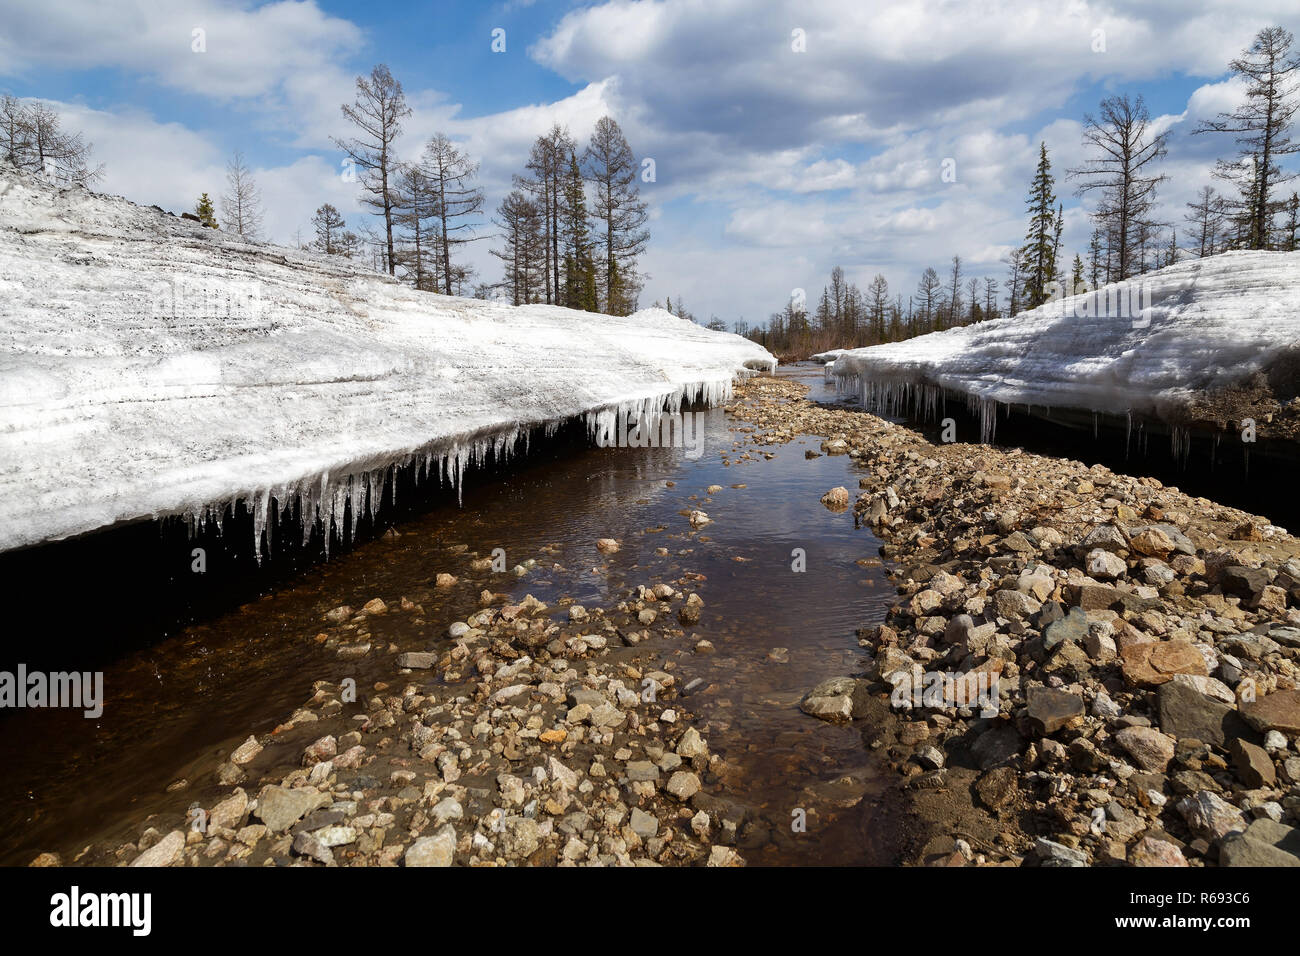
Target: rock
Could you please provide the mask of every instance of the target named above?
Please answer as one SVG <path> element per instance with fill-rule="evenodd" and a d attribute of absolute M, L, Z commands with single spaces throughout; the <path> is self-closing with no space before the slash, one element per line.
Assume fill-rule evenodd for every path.
<path fill-rule="evenodd" d="M 413 669 L 429 669 L 435 666 L 438 656 L 433 652 L 405 652 L 398 655 L 396 661 L 398 667 Z"/>
<path fill-rule="evenodd" d="M 641 782 L 658 781 L 660 773 L 658 766 L 650 761 L 630 761 L 626 766 L 625 770 L 628 780 L 635 782 Z"/>
<path fill-rule="evenodd" d="M 659 823 L 655 817 L 643 811 L 638 807 L 633 807 L 631 813 L 630 824 L 632 831 L 644 840 L 654 837 L 658 831 Z"/>
<path fill-rule="evenodd" d="M 318 838 L 314 833 L 302 831 L 295 834 L 290 849 L 296 854 L 307 857 L 327 866 L 335 864 L 335 860 L 332 850 L 322 842 Z"/>
<path fill-rule="evenodd" d="M 914 756 L 918 764 L 925 770 L 936 770 L 944 766 L 945 758 L 942 751 L 931 745 L 927 745 L 918 749 Z"/>
<path fill-rule="evenodd" d="M 746 864 L 744 859 L 737 851 L 730 847 L 721 845 L 713 845 L 710 850 L 710 854 L 706 863 L 706 867 L 744 867 Z"/>
<path fill-rule="evenodd" d="M 303 766 L 311 766 L 333 758 L 337 752 L 337 740 L 332 734 L 319 738 L 305 749 L 302 761 Z"/>
<path fill-rule="evenodd" d="M 1247 722 L 1258 731 L 1277 730 L 1289 736 L 1300 734 L 1300 690 L 1285 689 L 1276 691 L 1268 696 L 1243 704 L 1241 708 L 1242 715 Z"/>
<path fill-rule="evenodd" d="M 1176 549 L 1177 545 L 1173 538 L 1164 530 L 1156 526 L 1150 526 L 1134 532 L 1128 541 L 1134 552 L 1143 555 L 1164 558 Z"/>
<path fill-rule="evenodd" d="M 448 867 L 453 865 L 456 847 L 456 834 L 452 825 L 446 824 L 432 836 L 418 838 L 406 851 L 404 857 L 404 865 L 408 867 Z"/>
<path fill-rule="evenodd" d="M 1168 682 L 1177 673 L 1208 676 L 1208 667 L 1204 657 L 1190 642 L 1172 641 L 1168 642 L 1146 642 L 1125 645 L 1120 651 L 1124 676 L 1131 683 L 1141 686 L 1156 686 Z"/>
<path fill-rule="evenodd" d="M 327 805 L 331 802 L 330 796 L 310 787 L 294 788 L 267 786 L 260 792 L 254 814 L 274 833 L 285 832 L 309 812 Z"/>
<path fill-rule="evenodd" d="M 1225 594 L 1231 594 L 1250 601 L 1261 593 L 1273 581 L 1273 573 L 1265 569 L 1253 569 L 1238 565 L 1232 565 L 1223 568 L 1220 573 L 1219 584 Z"/>
<path fill-rule="evenodd" d="M 540 841 L 539 827 L 535 820 L 524 817 L 505 817 L 502 823 L 502 828 L 499 840 L 499 847 L 504 855 L 511 858 L 525 858 L 532 855 L 538 848 Z"/>
<path fill-rule="evenodd" d="M 596 545 L 597 549 L 602 553 L 611 554 L 619 551 L 621 546 L 616 539 L 608 538 L 602 538 L 597 540 Z"/>
<path fill-rule="evenodd" d="M 1169 841 L 1146 835 L 1129 850 L 1127 858 L 1129 864 L 1138 867 L 1186 867 L 1190 865 L 1179 848 Z"/>
<path fill-rule="evenodd" d="M 1018 794 L 1018 774 L 1014 767 L 1002 766 L 988 771 L 978 778 L 974 785 L 976 796 L 990 809 L 997 810 L 1012 803 Z"/>
<path fill-rule="evenodd" d="M 1049 867 L 1085 867 L 1089 864 L 1087 856 L 1083 851 L 1071 848 L 1039 836 L 1035 841 L 1031 852 L 1038 861 L 1040 866 Z"/>
<path fill-rule="evenodd" d="M 242 820 L 249 803 L 247 795 L 242 788 L 237 788 L 231 795 L 214 806 L 208 815 L 208 825 L 212 828 L 234 829 Z"/>
<path fill-rule="evenodd" d="M 841 486 L 832 489 L 822 496 L 821 503 L 830 510 L 837 512 L 841 512 L 847 509 L 849 505 L 849 492 L 845 487 Z"/>
<path fill-rule="evenodd" d="M 1093 550 L 1087 554 L 1085 565 L 1088 574 L 1093 577 L 1101 579 L 1115 579 L 1127 574 L 1127 565 L 1125 561 L 1112 552 L 1099 548 Z"/>
<path fill-rule="evenodd" d="M 170 866 L 180 861 L 186 844 L 185 834 L 179 829 L 171 832 L 137 857 L 130 865 L 134 867 L 159 867 Z"/>
<path fill-rule="evenodd" d="M 458 581 L 457 577 L 449 573 L 442 572 L 435 575 L 435 586 L 441 588 L 446 588 L 454 586 Z"/>
<path fill-rule="evenodd" d="M 1265 787 L 1272 787 L 1276 781 L 1276 773 L 1272 760 L 1264 748 L 1241 738 L 1235 738 L 1228 748 L 1239 778 L 1250 790 Z"/>
<path fill-rule="evenodd" d="M 375 598 L 363 605 L 362 610 L 366 615 L 381 615 L 386 613 L 388 609 L 384 601 L 379 598 Z"/>
<path fill-rule="evenodd" d="M 800 703 L 801 711 L 827 721 L 845 722 L 864 713 L 870 697 L 867 683 L 850 677 L 839 677 L 824 681 L 815 687 Z"/>
<path fill-rule="evenodd" d="M 1269 867 L 1300 867 L 1300 830 L 1276 822 L 1267 818 L 1259 818 L 1250 823 L 1243 833 L 1232 833 L 1225 837 L 1220 844 L 1219 864 L 1226 867 L 1256 866 Z"/>
<path fill-rule="evenodd" d="M 1040 685 L 1032 685 L 1026 690 L 1027 702 L 1027 719 L 1034 736 L 1048 736 L 1059 730 L 1081 722 L 1085 712 L 1084 702 L 1081 697 L 1064 691 Z"/>
<path fill-rule="evenodd" d="M 1123 533 L 1114 524 L 1103 524 L 1096 527 L 1083 538 L 1078 547 L 1081 552 L 1089 553 L 1098 549 L 1116 553 L 1128 551 L 1128 542 Z"/>
<path fill-rule="evenodd" d="M 685 802 L 701 789 L 701 785 L 698 776 L 694 773 L 686 771 L 676 771 L 670 778 L 666 787 L 667 791 L 679 800 Z"/>
<path fill-rule="evenodd" d="M 1181 680 L 1172 680 L 1160 685 L 1157 698 L 1158 718 L 1161 730 L 1178 738 L 1191 738 L 1223 747 L 1228 739 L 1250 731 L 1233 707 L 1207 697 L 1192 685 Z"/>
<path fill-rule="evenodd" d="M 548 760 L 547 767 L 550 778 L 564 790 L 569 791 L 577 790 L 578 778 L 576 772 L 566 767 L 552 755 Z"/>
<path fill-rule="evenodd" d="M 994 607 L 1000 616 L 1009 619 L 1025 619 L 1030 617 L 1041 608 L 1041 603 L 1028 595 L 1015 590 L 1005 589 L 996 592 L 994 596 Z"/>
<path fill-rule="evenodd" d="M 430 812 L 436 826 L 442 826 L 449 822 L 462 820 L 464 816 L 464 810 L 459 801 L 451 797 L 446 797 L 433 806 Z"/>
<path fill-rule="evenodd" d="M 1176 804 L 1176 809 L 1181 813 L 1194 834 L 1211 841 L 1220 839 L 1230 833 L 1246 830 L 1245 818 L 1239 810 L 1211 791 L 1202 790 L 1185 797 Z"/>
<path fill-rule="evenodd" d="M 1089 633 L 1089 623 L 1086 611 L 1078 607 L 1071 607 L 1065 617 L 1049 623 L 1044 631 L 1044 645 L 1049 651 L 1064 642 L 1082 643 Z"/>
<path fill-rule="evenodd" d="M 241 766 L 245 765 L 250 762 L 260 753 L 263 748 L 257 741 L 255 736 L 250 736 L 247 740 L 232 752 L 230 759 L 234 764 Z"/>
<path fill-rule="evenodd" d="M 1173 738 L 1150 727 L 1126 727 L 1115 733 L 1115 740 L 1133 759 L 1144 770 L 1163 773 L 1174 756 L 1175 750 L 1175 742 Z"/>
<path fill-rule="evenodd" d="M 695 728 L 688 728 L 679 740 L 676 749 L 676 753 L 683 758 L 688 760 L 698 757 L 707 757 L 709 752 L 707 744 Z"/>
<path fill-rule="evenodd" d="M 971 747 L 971 753 L 977 762 L 981 770 L 987 770 L 1008 762 L 1018 756 L 1023 742 L 1019 733 L 1010 724 L 1001 724 L 986 731 L 977 738 Z"/>

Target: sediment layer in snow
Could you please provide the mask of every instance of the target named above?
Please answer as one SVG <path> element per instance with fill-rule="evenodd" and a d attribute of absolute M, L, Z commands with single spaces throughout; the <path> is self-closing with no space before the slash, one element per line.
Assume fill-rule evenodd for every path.
<path fill-rule="evenodd" d="M 932 414 L 944 394 L 957 393 L 982 414 L 985 440 L 991 439 L 998 404 L 1077 409 L 1099 413 L 1153 417 L 1175 424 L 1191 396 L 1237 384 L 1300 347 L 1300 253 L 1232 252 L 1175 265 L 1099 291 L 1055 301 L 1017 315 L 890 344 L 848 351 L 835 359 L 833 372 L 842 391 L 855 393 L 864 404 L 887 414 Z"/>
<path fill-rule="evenodd" d="M 457 479 L 470 461 L 494 451 L 508 454 L 530 429 L 584 416 L 593 432 L 608 428 L 615 415 L 677 411 L 683 401 L 724 402 L 735 377 L 776 365 L 768 351 L 740 336 L 710 331 L 658 309 L 616 318 L 541 305 L 520 307 L 420 292 L 343 260 L 241 239 L 122 199 L 66 189 L 0 167 L 0 551 L 139 519 L 173 514 L 204 521 L 242 499 L 254 510 L 259 540 L 273 500 L 338 533 L 348 500 L 356 515 L 394 467 L 415 464 L 420 475 Z"/>

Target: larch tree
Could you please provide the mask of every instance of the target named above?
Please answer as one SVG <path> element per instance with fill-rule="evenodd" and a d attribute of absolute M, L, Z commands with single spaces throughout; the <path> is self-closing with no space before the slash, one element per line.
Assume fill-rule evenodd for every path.
<path fill-rule="evenodd" d="M 473 184 L 479 167 L 443 134 L 438 133 L 426 144 L 420 162 L 420 170 L 430 183 L 434 202 L 434 216 L 437 225 L 444 293 L 453 295 L 453 284 L 458 274 L 463 278 L 469 274 L 459 270 L 452 264 L 452 247 L 474 240 L 473 232 L 484 201 L 483 192 Z"/>
<path fill-rule="evenodd" d="M 432 185 L 421 164 L 403 164 L 397 171 L 394 188 L 394 221 L 403 232 L 403 241 L 397 253 L 397 263 L 416 288 L 425 291 L 439 292 L 439 265 L 441 261 L 437 238 L 437 198 Z"/>
<path fill-rule="evenodd" d="M 1277 160 L 1300 151 L 1300 145 L 1292 142 L 1290 136 L 1291 124 L 1300 105 L 1300 57 L 1292 51 L 1293 35 L 1277 26 L 1261 29 L 1248 49 L 1230 63 L 1230 68 L 1246 85 L 1245 102 L 1232 111 L 1220 113 L 1214 120 L 1203 121 L 1194 133 L 1216 132 L 1234 134 L 1239 152 L 1234 159 L 1218 161 L 1215 176 L 1236 183 L 1242 196 L 1245 247 L 1252 249 L 1266 249 L 1271 238 L 1273 217 L 1284 208 L 1285 202 L 1274 199 L 1277 188 L 1296 178 L 1297 172 L 1281 170 Z"/>
<path fill-rule="evenodd" d="M 603 309 L 610 314 L 628 314 L 634 309 L 641 279 L 636 262 L 650 239 L 645 227 L 648 217 L 646 203 L 641 200 L 637 180 L 638 164 L 619 126 L 611 117 L 605 116 L 598 120 L 585 154 L 589 178 L 594 190 L 593 216 L 597 226 L 596 239 L 600 252 L 599 275 L 603 293 Z"/>
<path fill-rule="evenodd" d="M 357 135 L 349 138 L 333 138 L 333 142 L 346 154 L 358 171 L 358 178 L 364 193 L 361 201 L 384 218 L 387 249 L 387 267 L 390 274 L 396 274 L 393 227 L 395 203 L 394 183 L 398 164 L 393 145 L 401 133 L 401 120 L 411 114 L 401 84 L 394 78 L 386 65 L 380 64 L 373 68 L 369 77 L 357 76 L 355 102 L 341 106 L 343 116 L 357 128 Z"/>
<path fill-rule="evenodd" d="M 313 248 L 317 251 L 331 255 L 341 254 L 342 250 L 341 240 L 346 226 L 346 220 L 332 204 L 326 203 L 316 209 L 311 221 L 315 234 Z"/>
<path fill-rule="evenodd" d="M 1077 194 L 1081 196 L 1095 194 L 1100 198 L 1093 218 L 1116 237 L 1117 245 L 1117 279 L 1122 280 L 1136 274 L 1134 259 L 1135 235 L 1142 227 L 1151 225 L 1150 214 L 1155 205 L 1157 188 L 1167 178 L 1155 171 L 1156 164 L 1167 154 L 1167 134 L 1153 132 L 1149 113 L 1141 95 L 1132 101 L 1126 94 L 1103 98 L 1097 115 L 1085 114 L 1083 144 L 1092 154 L 1082 165 L 1069 170 L 1067 175 L 1078 183 Z"/>
<path fill-rule="evenodd" d="M 221 197 L 222 211 L 228 226 L 244 238 L 256 239 L 261 232 L 263 217 L 260 191 L 252 175 L 252 171 L 245 163 L 242 152 L 236 151 L 227 165 L 227 192 Z"/>

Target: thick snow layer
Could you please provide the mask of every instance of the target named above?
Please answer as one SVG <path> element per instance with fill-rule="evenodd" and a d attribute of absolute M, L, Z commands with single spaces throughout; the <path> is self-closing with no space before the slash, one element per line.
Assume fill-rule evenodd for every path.
<path fill-rule="evenodd" d="M 615 414 L 676 411 L 683 401 L 723 402 L 735 377 L 776 366 L 768 351 L 737 335 L 713 332 L 657 309 L 619 318 L 539 305 L 523 307 L 423 293 L 335 258 L 243 240 L 149 208 L 0 169 L 0 551 L 138 519 L 172 514 L 204 521 L 242 498 L 255 512 L 259 537 L 273 499 L 339 531 L 348 498 L 358 510 L 394 466 L 417 464 L 424 474 L 457 479 L 469 461 L 495 449 L 508 453 L 529 429 L 585 415 L 593 433 L 610 426 Z"/>
<path fill-rule="evenodd" d="M 824 352 L 815 354 L 811 356 L 811 361 L 817 362 L 821 364 L 828 364 L 833 362 L 847 350 L 843 349 L 834 349 Z"/>
<path fill-rule="evenodd" d="M 1286 351 L 1300 347 L 1300 253 L 1234 252 L 1181 263 L 1096 292 L 1053 301 L 1025 313 L 895 343 L 849 351 L 835 359 L 833 372 L 842 391 L 854 392 L 865 405 L 888 414 L 931 414 L 945 392 L 963 395 L 982 412 L 986 441 L 990 438 L 998 404 L 1089 410 L 1098 413 L 1155 417 L 1174 424 L 1191 395 L 1229 386 L 1271 366 Z"/>

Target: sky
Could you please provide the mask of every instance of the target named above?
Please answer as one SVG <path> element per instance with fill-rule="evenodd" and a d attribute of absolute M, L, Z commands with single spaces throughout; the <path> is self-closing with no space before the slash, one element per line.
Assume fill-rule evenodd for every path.
<path fill-rule="evenodd" d="M 192 208 L 199 193 L 222 194 L 229 155 L 241 149 L 263 193 L 267 239 L 291 243 L 319 205 L 330 201 L 357 225 L 367 219 L 330 138 L 349 133 L 339 106 L 353 99 L 355 78 L 381 61 L 402 82 L 412 109 L 398 152 L 414 159 L 431 134 L 444 132 L 478 160 L 489 211 L 508 192 L 533 140 L 558 121 L 582 144 L 601 115 L 615 118 L 639 159 L 654 159 L 655 181 L 640 184 L 651 214 L 642 306 L 671 295 L 701 319 L 762 321 L 800 288 L 814 301 L 836 264 L 860 287 L 882 272 L 895 292 L 910 296 L 924 267 L 945 271 L 958 254 L 968 276 L 1006 278 L 1003 260 L 1026 232 L 1025 196 L 1041 142 L 1047 142 L 1065 209 L 1064 254 L 1085 253 L 1092 225 L 1064 172 L 1087 157 L 1080 142 L 1083 116 L 1111 93 L 1142 94 L 1169 144 L 1160 196 L 1164 219 L 1180 225 L 1186 203 L 1210 178 L 1215 158 L 1233 153 L 1231 136 L 1190 134 L 1198 121 L 1232 107 L 1242 95 L 1227 66 L 1265 25 L 1300 31 L 1297 0 L 1054 0 L 657 0 L 370 3 L 228 0 L 0 0 L 0 92 L 50 101 L 91 141 L 106 171 L 98 189 L 178 212 Z M 501 278 L 489 223 L 464 257 L 490 282 Z"/>

